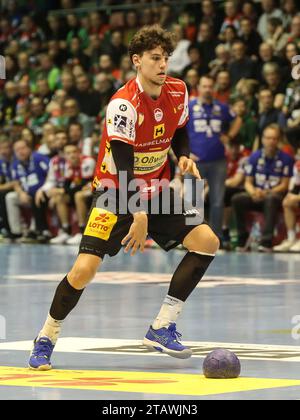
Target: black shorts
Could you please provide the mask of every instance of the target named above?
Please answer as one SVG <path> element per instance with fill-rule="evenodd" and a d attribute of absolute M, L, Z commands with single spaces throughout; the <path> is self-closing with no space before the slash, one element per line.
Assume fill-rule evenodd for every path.
<path fill-rule="evenodd" d="M 112 256 L 116 255 L 122 246 L 121 241 L 128 233 L 134 217 L 129 213 L 125 214 L 121 214 L 117 211 L 110 211 L 105 208 L 99 206 L 99 199 L 102 193 L 94 192 L 93 202 L 89 213 L 88 220 L 81 242 L 79 249 L 79 253 L 83 253 L 95 255 L 103 258 L 105 254 Z M 170 201 L 169 214 L 164 214 L 160 206 L 158 215 L 150 211 L 148 213 L 148 234 L 160 247 L 167 251 L 182 243 L 187 234 L 197 226 L 206 223 L 203 219 L 203 210 L 197 209 L 190 204 L 182 201 L 177 192 L 170 188 Z M 176 204 L 176 199 L 181 203 L 182 210 L 179 214 L 179 208 Z M 161 202 L 161 193 L 157 198 Z"/>

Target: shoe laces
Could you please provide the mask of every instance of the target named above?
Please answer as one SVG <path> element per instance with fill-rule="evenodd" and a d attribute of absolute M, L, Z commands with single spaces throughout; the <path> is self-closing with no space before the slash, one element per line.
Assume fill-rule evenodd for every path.
<path fill-rule="evenodd" d="M 49 352 L 50 354 L 52 350 L 52 346 L 51 343 L 43 339 L 41 340 L 40 340 L 36 343 L 35 348 L 33 353 L 35 356 L 44 357 L 49 357 Z"/>
<path fill-rule="evenodd" d="M 175 340 L 178 342 L 178 341 L 182 336 L 183 335 L 176 330 L 176 323 L 172 323 L 168 328 L 169 333 L 170 331 L 170 336 Z"/>

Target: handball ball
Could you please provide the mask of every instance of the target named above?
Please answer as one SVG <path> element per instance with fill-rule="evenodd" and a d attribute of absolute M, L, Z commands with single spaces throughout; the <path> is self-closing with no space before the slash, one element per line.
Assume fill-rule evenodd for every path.
<path fill-rule="evenodd" d="M 228 350 L 219 348 L 214 350 L 205 357 L 203 364 L 203 373 L 206 378 L 224 379 L 231 378 L 236 378 L 240 375 L 241 367 L 240 362 L 237 356 L 232 352 Z"/>

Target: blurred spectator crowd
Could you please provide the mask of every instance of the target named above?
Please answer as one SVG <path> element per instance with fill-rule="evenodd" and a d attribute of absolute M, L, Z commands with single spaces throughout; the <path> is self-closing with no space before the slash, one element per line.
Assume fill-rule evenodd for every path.
<path fill-rule="evenodd" d="M 0 81 L 0 225 L 2 241 L 79 244 L 91 199 L 90 183 L 93 177 L 106 108 L 110 98 L 118 88 L 136 75 L 127 53 L 127 46 L 135 32 L 143 25 L 156 23 L 173 32 L 177 46 L 169 61 L 169 74 L 186 82 L 191 102 L 199 99 L 199 83 L 202 77 L 209 75 L 213 80 L 213 99 L 215 104 L 226 105 L 234 116 L 242 121 L 234 138 L 220 138 L 225 147 L 227 170 L 222 208 L 223 246 L 228 249 L 236 246 L 241 250 L 246 250 L 255 234 L 241 210 L 263 212 L 267 227 L 260 226 L 260 251 L 300 251 L 300 242 L 297 238 L 297 218 L 300 199 L 300 72 L 292 58 L 300 54 L 300 11 L 296 0 L 220 1 L 203 0 L 196 3 L 180 2 L 155 2 L 159 6 L 151 7 L 151 1 L 140 1 L 138 7 L 114 9 L 109 13 L 104 10 L 78 14 L 76 9 L 81 3 L 72 1 L 27 1 L 3 0 L 0 12 L 0 53 L 6 60 L 6 78 Z M 286 235 L 273 243 L 280 214 L 284 219 Z M 96 5 L 127 5 L 131 2 L 98 1 Z M 210 195 L 211 185 L 207 189 L 207 212 L 215 206 Z M 175 180 L 181 181 L 173 161 Z M 53 13 L 52 9 L 59 9 L 62 13 Z M 234 244 L 233 234 L 235 230 L 237 236 Z"/>

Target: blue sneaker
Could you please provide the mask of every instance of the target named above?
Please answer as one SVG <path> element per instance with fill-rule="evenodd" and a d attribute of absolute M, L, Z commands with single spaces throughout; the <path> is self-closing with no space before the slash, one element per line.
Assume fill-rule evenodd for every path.
<path fill-rule="evenodd" d="M 182 335 L 176 331 L 176 323 L 171 323 L 168 328 L 164 327 L 154 330 L 151 325 L 143 341 L 143 344 L 148 347 L 156 350 L 160 352 L 165 353 L 173 357 L 184 359 L 191 357 L 192 353 L 192 350 L 182 345 L 178 340 Z"/>
<path fill-rule="evenodd" d="M 52 367 L 50 360 L 54 347 L 51 341 L 48 337 L 42 337 L 34 340 L 34 346 L 31 352 L 29 361 L 29 365 L 28 365 L 30 369 L 43 371 L 50 370 Z"/>

